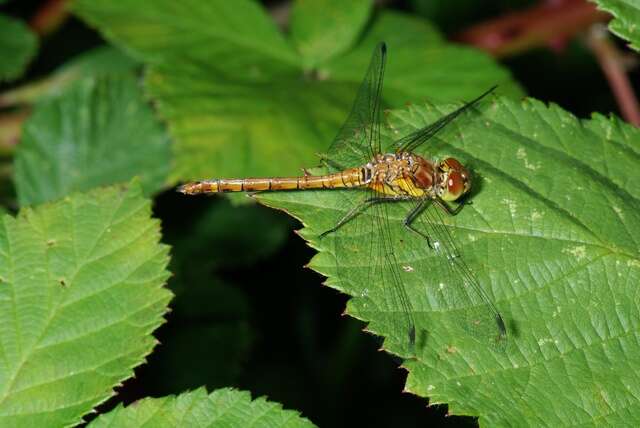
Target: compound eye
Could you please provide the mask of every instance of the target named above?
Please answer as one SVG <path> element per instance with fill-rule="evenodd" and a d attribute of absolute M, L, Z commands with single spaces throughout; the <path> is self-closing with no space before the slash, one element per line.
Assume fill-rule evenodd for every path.
<path fill-rule="evenodd" d="M 454 170 L 448 174 L 446 186 L 447 188 L 446 200 L 453 201 L 457 200 L 465 191 L 465 181 L 461 173 Z"/>
<path fill-rule="evenodd" d="M 461 163 L 457 160 L 453 158 L 446 158 L 442 163 L 445 169 L 449 170 L 458 171 L 462 169 L 463 169 L 463 167 Z"/>

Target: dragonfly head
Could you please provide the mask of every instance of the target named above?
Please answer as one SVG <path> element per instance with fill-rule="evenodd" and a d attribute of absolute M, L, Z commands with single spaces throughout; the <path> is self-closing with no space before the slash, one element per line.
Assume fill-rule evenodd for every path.
<path fill-rule="evenodd" d="M 436 187 L 438 196 L 445 201 L 455 201 L 468 192 L 471 188 L 471 176 L 468 170 L 457 160 L 453 158 L 447 158 L 437 163 L 437 174 L 438 178 Z"/>

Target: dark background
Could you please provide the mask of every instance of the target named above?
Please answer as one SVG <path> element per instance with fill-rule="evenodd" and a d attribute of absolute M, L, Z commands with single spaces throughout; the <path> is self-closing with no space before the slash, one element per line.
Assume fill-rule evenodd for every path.
<path fill-rule="evenodd" d="M 165 324 L 155 334 L 161 343 L 148 358 L 148 363 L 136 368 L 136 377 L 125 382 L 118 395 L 100 407 L 103 412 L 122 401 L 127 404 L 143 397 L 175 394 L 204 385 L 208 390 L 228 386 L 249 390 L 254 397 L 263 395 L 301 413 L 320 426 L 474 426 L 475 418 L 447 416 L 447 406 L 432 406 L 424 399 L 402 392 L 406 373 L 399 367 L 400 361 L 379 350 L 382 340 L 362 331 L 364 324 L 342 315 L 348 298 L 322 285 L 323 277 L 304 267 L 315 253 L 293 231 L 302 226 L 284 214 L 256 205 L 237 207 L 222 198 L 186 198 L 169 190 L 155 198 L 154 214 L 162 220 L 164 241 L 172 246 L 171 279 L 168 286 L 177 294 Z M 501 60 L 530 97 L 559 104 L 580 117 L 587 117 L 593 111 L 619 114 L 613 96 L 594 57 L 577 37 L 560 52 L 538 47 Z M 381 6 L 428 16 L 448 37 L 471 25 L 537 3 L 529 1 L 482 1 L 459 0 L 454 2 L 390 1 Z M 39 53 L 22 82 L 44 76 L 77 54 L 103 43 L 100 36 L 73 17 L 56 31 L 42 40 Z M 28 19 L 36 13 L 42 1 L 13 1 L 2 8 L 7 14 Z M 282 2 L 268 1 L 266 7 L 278 7 Z M 639 81 L 636 69 L 631 81 Z"/>

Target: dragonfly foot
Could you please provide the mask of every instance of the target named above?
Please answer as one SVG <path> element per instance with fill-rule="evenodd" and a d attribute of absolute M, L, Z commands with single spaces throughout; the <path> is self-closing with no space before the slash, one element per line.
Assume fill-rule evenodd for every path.
<path fill-rule="evenodd" d="M 418 230 L 413 227 L 410 221 L 412 219 L 408 218 L 404 220 L 404 226 L 410 231 L 417 234 L 418 235 L 425 240 L 426 240 L 428 247 L 433 250 L 437 250 L 437 248 L 436 248 L 432 245 L 430 237 L 426 234 Z"/>
<path fill-rule="evenodd" d="M 334 229 L 330 229 L 324 232 L 320 233 L 319 237 L 322 238 L 329 234 L 336 231 L 335 227 Z"/>

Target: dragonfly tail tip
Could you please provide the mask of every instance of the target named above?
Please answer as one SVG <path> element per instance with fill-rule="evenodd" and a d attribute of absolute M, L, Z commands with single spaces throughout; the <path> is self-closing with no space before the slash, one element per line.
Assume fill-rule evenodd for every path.
<path fill-rule="evenodd" d="M 409 333 L 409 340 L 410 346 L 413 348 L 415 346 L 416 340 L 416 330 L 414 325 L 413 324 L 410 328 Z"/>
<path fill-rule="evenodd" d="M 194 189 L 193 183 L 187 183 L 177 187 L 176 191 L 180 193 L 188 195 L 196 193 L 193 191 Z"/>

